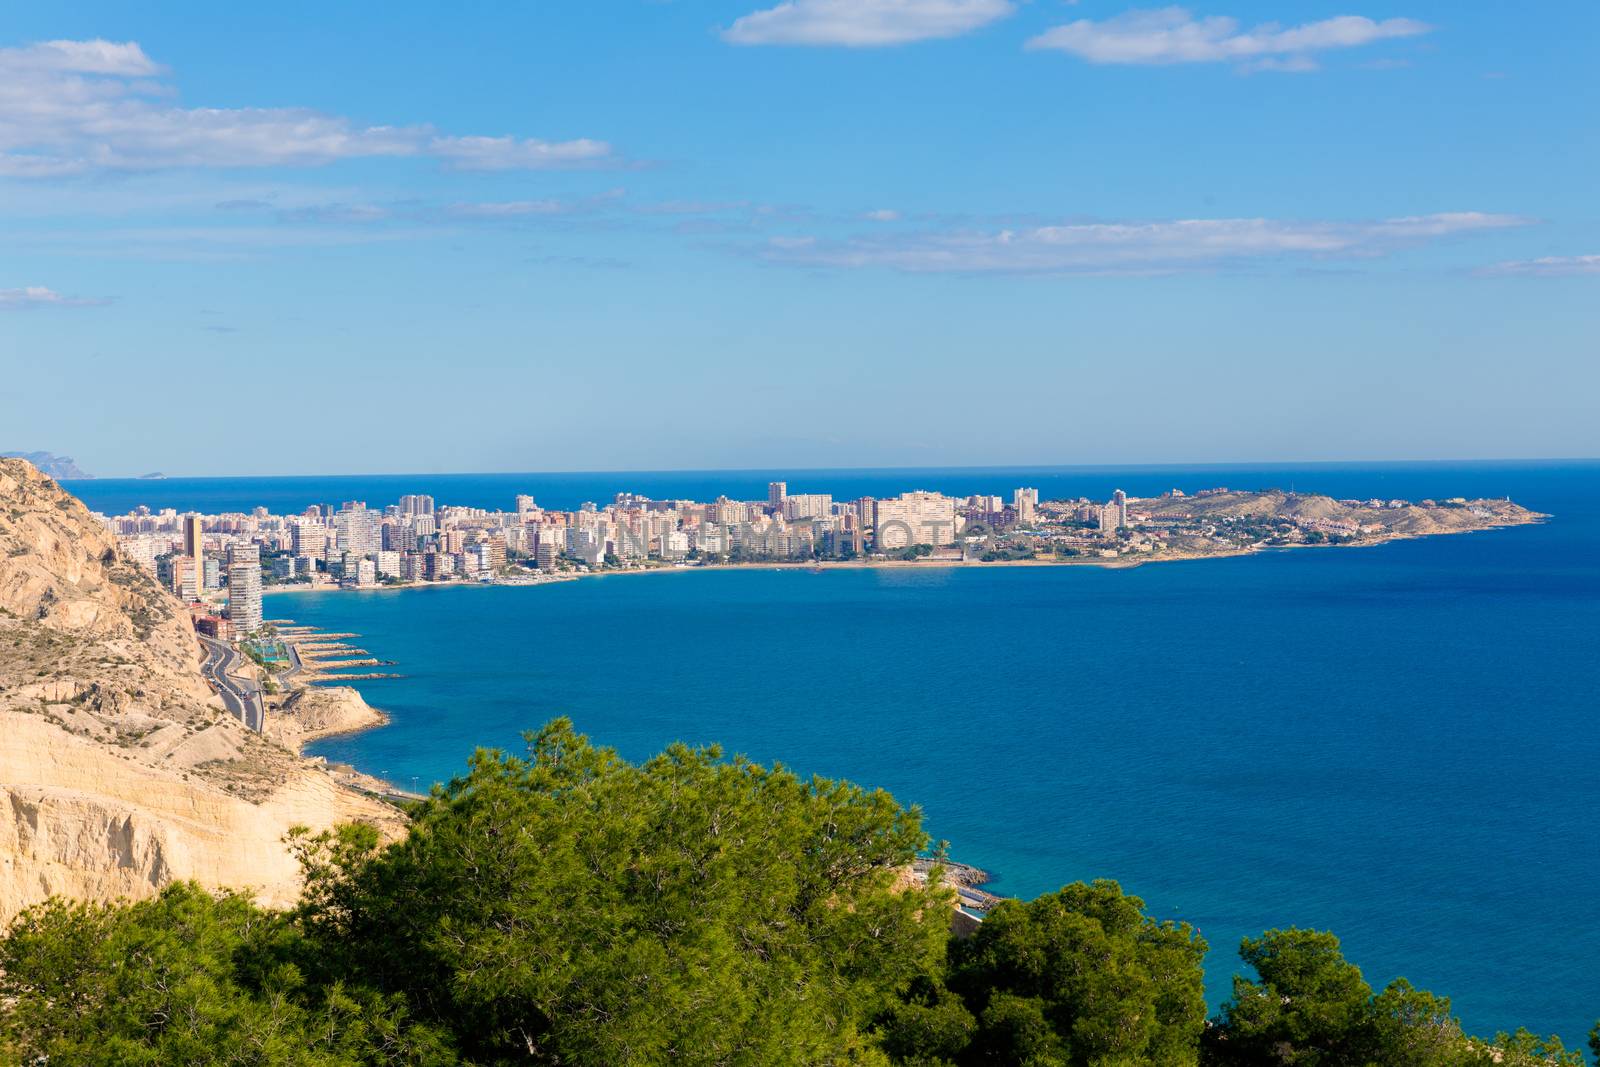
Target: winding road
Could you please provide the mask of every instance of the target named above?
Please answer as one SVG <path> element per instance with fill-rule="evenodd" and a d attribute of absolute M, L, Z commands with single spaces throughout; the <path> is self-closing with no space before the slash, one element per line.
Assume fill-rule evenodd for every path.
<path fill-rule="evenodd" d="M 288 668 L 278 673 L 277 677 L 280 682 L 287 683 L 300 673 L 304 666 L 297 648 L 293 642 L 286 642 L 285 646 L 290 664 Z"/>
<path fill-rule="evenodd" d="M 241 661 L 241 654 L 229 645 L 197 634 L 206 652 L 201 668 L 203 676 L 217 691 L 229 712 L 251 730 L 259 733 L 263 731 L 265 715 L 260 689 L 254 681 L 232 677 L 231 672 Z"/>

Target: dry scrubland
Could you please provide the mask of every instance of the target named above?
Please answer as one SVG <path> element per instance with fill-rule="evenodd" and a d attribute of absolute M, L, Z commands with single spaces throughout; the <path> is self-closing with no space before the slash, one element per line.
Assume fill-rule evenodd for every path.
<path fill-rule="evenodd" d="M 208 886 L 251 886 L 266 903 L 290 903 L 298 893 L 298 867 L 281 840 L 296 823 L 321 828 L 352 820 L 369 821 L 398 834 L 402 823 L 394 810 L 340 784 L 324 768 L 297 755 L 298 743 L 321 732 L 352 728 L 365 717 L 346 696 L 319 694 L 265 738 L 252 734 L 227 714 L 200 678 L 198 648 L 183 606 L 144 570 L 118 556 L 114 540 L 78 501 L 21 459 L 0 459 L 0 923 L 53 894 L 92 899 L 149 896 L 173 880 L 194 879 Z"/>

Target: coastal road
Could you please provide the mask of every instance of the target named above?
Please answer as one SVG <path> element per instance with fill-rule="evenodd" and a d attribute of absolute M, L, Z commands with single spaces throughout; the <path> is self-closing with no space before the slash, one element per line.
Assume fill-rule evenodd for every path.
<path fill-rule="evenodd" d="M 280 682 L 289 683 L 303 670 L 303 664 L 295 644 L 285 641 L 285 647 L 290 663 L 290 667 L 278 673 L 277 677 Z"/>
<path fill-rule="evenodd" d="M 207 653 L 202 664 L 202 674 L 215 688 L 230 713 L 256 733 L 264 730 L 264 708 L 259 688 L 255 682 L 232 677 L 230 673 L 241 661 L 240 653 L 228 645 L 203 636 L 198 636 Z"/>

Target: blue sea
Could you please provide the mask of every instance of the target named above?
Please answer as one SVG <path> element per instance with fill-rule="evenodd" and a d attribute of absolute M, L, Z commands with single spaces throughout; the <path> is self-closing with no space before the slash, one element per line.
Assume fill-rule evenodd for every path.
<path fill-rule="evenodd" d="M 1600 462 L 1309 466 L 787 472 L 791 491 L 833 492 L 838 499 L 914 488 L 1002 493 L 1031 484 L 1047 497 L 1274 486 L 1357 497 L 1507 496 L 1554 517 L 1542 525 L 1352 549 L 1313 549 L 1118 570 L 1059 568 L 705 572 L 615 576 L 534 588 L 471 588 L 272 596 L 267 614 L 362 634 L 361 646 L 398 663 L 405 677 L 363 684 L 368 700 L 394 716 L 389 728 L 320 743 L 313 751 L 412 786 L 456 774 L 475 745 L 520 749 L 520 733 L 558 714 L 634 759 L 676 740 L 715 743 L 757 759 L 882 787 L 924 810 L 926 828 L 960 859 L 993 871 L 997 891 L 1028 897 L 1077 879 L 1116 877 L 1157 915 L 1192 921 L 1212 944 L 1207 978 L 1213 1003 L 1225 999 L 1240 937 L 1287 924 L 1333 929 L 1376 986 L 1400 975 L 1452 998 L 1469 1031 L 1526 1026 L 1578 1043 L 1600 1009 Z M 773 472 L 666 473 L 70 482 L 98 510 L 151 507 L 299 510 L 311 502 L 388 504 L 403 492 L 429 492 L 443 502 L 509 508 L 516 492 L 560 508 L 630 490 L 658 497 L 762 497 Z"/>

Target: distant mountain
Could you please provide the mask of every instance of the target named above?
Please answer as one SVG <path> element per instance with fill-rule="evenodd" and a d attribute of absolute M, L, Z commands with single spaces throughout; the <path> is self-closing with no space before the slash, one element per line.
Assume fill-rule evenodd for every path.
<path fill-rule="evenodd" d="M 25 459 L 41 472 L 54 479 L 85 479 L 94 477 L 79 468 L 71 457 L 59 456 L 44 451 L 27 452 L 9 451 L 0 453 L 0 457 Z"/>
<path fill-rule="evenodd" d="M 140 480 L 157 480 L 164 479 L 168 476 L 161 472 L 152 472 L 140 476 Z"/>

